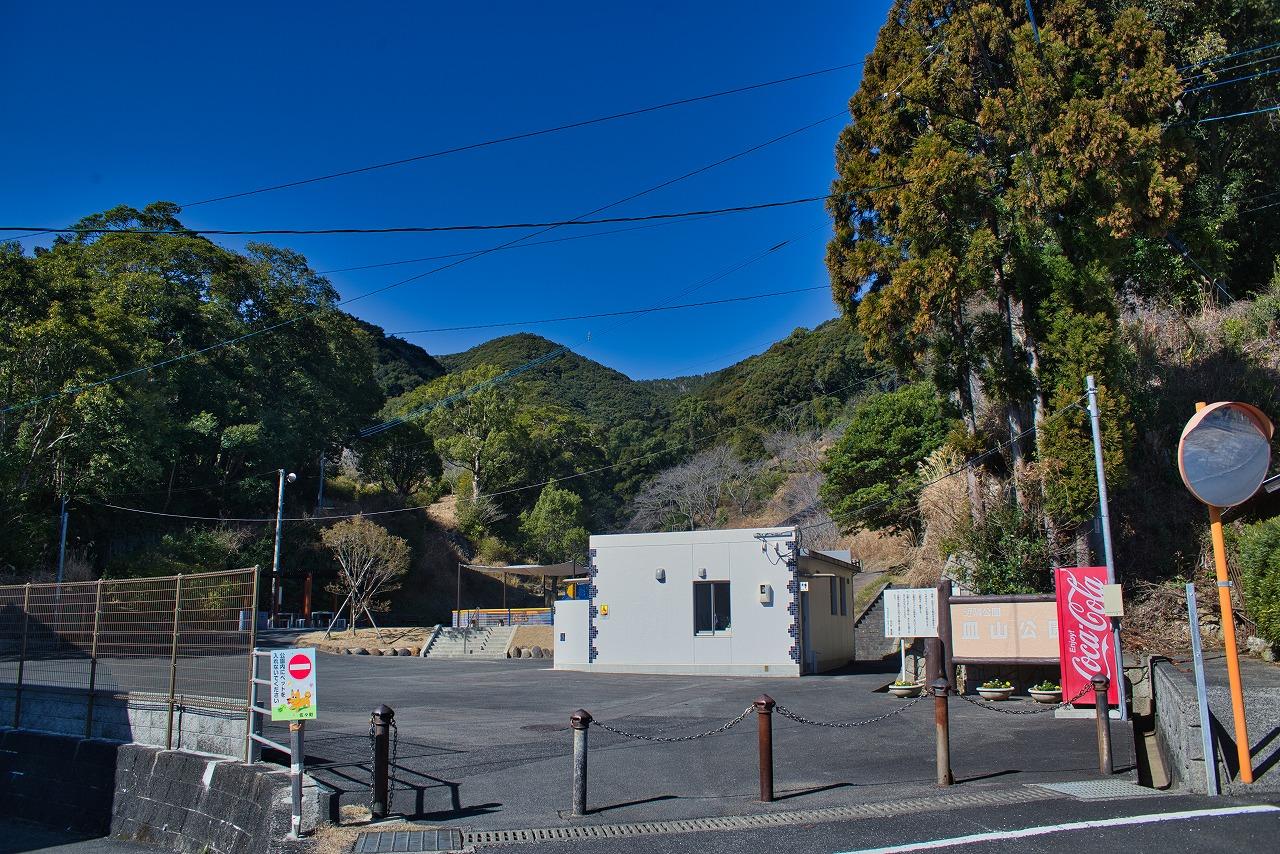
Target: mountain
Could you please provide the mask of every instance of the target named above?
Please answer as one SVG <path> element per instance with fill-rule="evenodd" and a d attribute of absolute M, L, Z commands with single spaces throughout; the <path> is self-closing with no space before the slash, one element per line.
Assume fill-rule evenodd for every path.
<path fill-rule="evenodd" d="M 571 351 L 567 351 L 546 362 L 518 375 L 511 382 L 519 388 L 523 400 L 533 403 L 564 406 L 602 425 L 614 425 L 626 420 L 650 418 L 655 410 L 663 409 L 677 394 L 671 389 L 650 386 L 632 380 L 624 374 Z M 561 348 L 559 344 L 535 334 L 519 333 L 490 340 L 463 352 L 440 357 L 440 363 L 451 373 L 486 364 L 509 370 Z"/>
<path fill-rule="evenodd" d="M 387 398 L 396 397 L 444 374 L 446 369 L 424 349 L 400 338 L 387 336 L 382 328 L 355 317 L 355 322 L 369 335 L 374 348 L 377 364 L 375 371 L 375 379 Z"/>

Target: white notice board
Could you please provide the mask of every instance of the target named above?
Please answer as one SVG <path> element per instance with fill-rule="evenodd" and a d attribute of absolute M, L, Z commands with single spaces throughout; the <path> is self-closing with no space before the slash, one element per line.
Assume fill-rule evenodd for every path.
<path fill-rule="evenodd" d="M 938 601 L 936 588 L 909 588 L 907 589 L 888 589 L 884 590 L 885 636 L 902 638 L 931 637 L 938 637 Z"/>

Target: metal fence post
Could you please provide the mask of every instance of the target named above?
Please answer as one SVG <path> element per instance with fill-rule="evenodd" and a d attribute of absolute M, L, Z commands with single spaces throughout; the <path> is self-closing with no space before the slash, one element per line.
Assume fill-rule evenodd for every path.
<path fill-rule="evenodd" d="M 772 714 L 776 703 L 769 695 L 763 694 L 753 702 L 758 722 L 758 738 L 760 781 L 760 800 L 765 803 L 774 802 L 772 724 Z"/>
<path fill-rule="evenodd" d="M 248 676 L 246 694 L 246 716 L 245 763 L 251 763 L 256 761 L 255 743 L 252 737 L 256 730 L 257 716 L 253 710 L 256 703 L 257 656 L 256 636 L 260 589 L 260 567 L 256 565 L 253 568 L 253 577 L 251 598 L 249 612 L 250 617 L 248 663 Z"/>
<path fill-rule="evenodd" d="M 936 758 L 937 786 L 950 786 L 954 782 L 950 762 L 949 735 L 949 713 L 948 706 L 949 684 L 946 678 L 941 676 L 934 680 L 931 687 L 935 698 Z"/>
<path fill-rule="evenodd" d="M 586 816 L 587 762 L 587 756 L 589 727 L 593 719 L 590 713 L 580 708 L 572 714 L 570 721 L 573 732 L 573 773 L 572 816 Z"/>
<path fill-rule="evenodd" d="M 1099 770 L 1102 775 L 1109 775 L 1113 773 L 1112 757 L 1107 696 L 1109 684 L 1109 680 L 1106 675 L 1099 673 L 1090 678 L 1095 694 L 1096 722 Z"/>
<path fill-rule="evenodd" d="M 384 704 L 372 711 L 373 749 L 373 766 L 372 771 L 373 795 L 371 809 L 371 814 L 374 819 L 384 818 L 389 810 L 389 762 L 390 730 L 394 716 L 394 711 Z"/>
<path fill-rule="evenodd" d="M 30 609 L 30 599 L 31 583 L 24 584 L 23 611 L 23 624 L 15 691 L 14 718 L 14 728 L 21 728 L 21 707 L 25 660 L 27 650 L 28 632 Z"/>
<path fill-rule="evenodd" d="M 176 578 L 171 642 L 170 675 L 168 697 L 168 711 L 166 731 L 166 749 L 173 749 L 172 736 L 176 686 L 178 638 L 178 624 L 180 612 L 182 581 L 183 576 L 179 574 Z"/>
<path fill-rule="evenodd" d="M 86 714 L 85 737 L 91 739 L 96 686 L 97 653 L 100 624 L 102 586 L 103 582 L 100 578 L 95 584 L 94 619 L 91 640 L 89 681 Z"/>
<path fill-rule="evenodd" d="M 303 771 L 304 765 L 304 721 L 290 721 L 290 757 L 291 803 L 292 807 L 291 820 L 291 837 L 297 839 L 301 837 Z"/>

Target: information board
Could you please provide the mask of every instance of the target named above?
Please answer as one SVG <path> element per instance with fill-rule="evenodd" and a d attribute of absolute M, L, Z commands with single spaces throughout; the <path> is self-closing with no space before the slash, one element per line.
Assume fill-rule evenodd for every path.
<path fill-rule="evenodd" d="M 271 717 L 272 721 L 293 720 L 310 720 L 316 718 L 317 702 L 316 668 L 315 651 L 310 648 L 295 648 L 271 651 Z"/>
<path fill-rule="evenodd" d="M 936 588 L 910 588 L 906 589 L 887 589 L 883 592 L 885 616 L 885 636 L 903 638 L 930 637 L 938 637 L 938 600 Z"/>
<path fill-rule="evenodd" d="M 1059 625 L 1056 601 L 1031 602 L 1010 600 L 1006 602 L 951 603 L 952 649 L 954 658 L 959 659 L 1043 662 L 1059 658 Z"/>

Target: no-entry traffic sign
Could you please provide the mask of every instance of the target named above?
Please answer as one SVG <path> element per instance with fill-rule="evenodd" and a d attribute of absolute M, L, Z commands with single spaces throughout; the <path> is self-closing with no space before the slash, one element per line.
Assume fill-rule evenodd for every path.
<path fill-rule="evenodd" d="M 314 649 L 304 648 L 271 651 L 271 705 L 272 721 L 316 719 L 317 697 Z"/>

